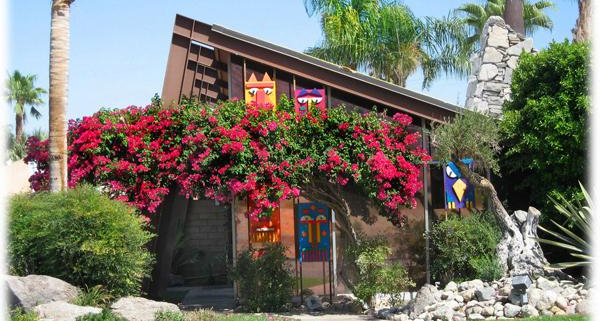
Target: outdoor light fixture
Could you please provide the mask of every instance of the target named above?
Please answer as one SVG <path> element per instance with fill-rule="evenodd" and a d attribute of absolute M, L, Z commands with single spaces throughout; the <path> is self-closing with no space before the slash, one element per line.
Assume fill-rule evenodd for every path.
<path fill-rule="evenodd" d="M 516 275 L 512 277 L 511 300 L 513 304 L 526 305 L 528 302 L 527 292 L 526 292 L 528 288 L 532 283 L 531 277 L 527 274 L 522 274 L 520 275 Z"/>

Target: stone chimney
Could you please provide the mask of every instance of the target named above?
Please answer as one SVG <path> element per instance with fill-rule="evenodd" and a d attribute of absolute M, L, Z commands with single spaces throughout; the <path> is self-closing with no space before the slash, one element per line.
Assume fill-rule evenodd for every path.
<path fill-rule="evenodd" d="M 500 118 L 502 114 L 502 105 L 510 96 L 510 86 L 513 72 L 516 67 L 520 54 L 524 51 L 528 53 L 534 52 L 532 38 L 525 38 L 505 24 L 504 20 L 498 16 L 492 16 L 487 21 L 483 29 L 480 40 L 480 50 L 470 58 L 471 68 L 466 95 L 465 108 Z"/>

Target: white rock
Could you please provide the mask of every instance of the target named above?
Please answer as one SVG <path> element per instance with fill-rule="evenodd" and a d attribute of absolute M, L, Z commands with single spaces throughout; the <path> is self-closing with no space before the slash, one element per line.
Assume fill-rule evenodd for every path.
<path fill-rule="evenodd" d="M 543 277 L 539 277 L 536 282 L 536 287 L 544 291 L 547 291 L 551 290 L 555 291 L 555 289 L 559 288 L 559 282 L 555 280 L 549 280 Z"/>
<path fill-rule="evenodd" d="M 558 295 L 555 303 L 557 307 L 558 307 L 563 310 L 567 310 L 566 309 L 568 305 L 568 300 L 562 296 L 560 295 Z"/>
<path fill-rule="evenodd" d="M 553 291 L 544 291 L 538 302 L 536 304 L 536 308 L 539 310 L 547 310 L 551 308 L 555 303 L 557 299 L 558 295 Z"/>
<path fill-rule="evenodd" d="M 458 291 L 458 286 L 455 282 L 451 281 L 445 286 L 444 290 L 447 291 L 454 291 L 452 292 Z"/>
<path fill-rule="evenodd" d="M 529 303 L 531 305 L 536 306 L 538 302 L 543 294 L 543 291 L 539 289 L 532 286 L 527 289 L 527 292 L 526 290 Z"/>
<path fill-rule="evenodd" d="M 497 63 L 502 61 L 502 59 L 503 55 L 496 49 L 492 47 L 486 47 L 483 56 L 483 63 Z"/>
<path fill-rule="evenodd" d="M 77 317 L 79 317 L 88 314 L 97 314 L 101 313 L 102 309 L 94 307 L 86 306 L 80 306 L 61 301 L 54 301 L 56 302 L 45 303 L 37 306 L 32 309 L 37 314 L 40 319 L 50 319 L 54 321 L 75 321 Z"/>
<path fill-rule="evenodd" d="M 521 311 L 521 307 L 516 305 L 510 304 L 512 303 L 506 303 L 504 307 L 504 316 L 509 318 L 516 317 Z"/>
<path fill-rule="evenodd" d="M 492 287 L 486 286 L 484 287 L 478 288 L 475 292 L 475 297 L 476 295 L 478 301 L 486 301 L 491 300 L 494 295 L 495 295 L 495 291 Z"/>
<path fill-rule="evenodd" d="M 566 315 L 566 312 L 562 309 L 557 306 L 553 306 L 549 311 L 553 313 L 555 315 Z"/>
<path fill-rule="evenodd" d="M 510 69 L 515 69 L 517 67 L 518 61 L 519 58 L 515 56 L 512 56 L 507 62 L 508 67 L 512 68 Z"/>
<path fill-rule="evenodd" d="M 588 314 L 589 310 L 587 301 L 583 301 L 579 303 L 578 303 L 575 308 L 576 313 L 581 314 Z"/>
<path fill-rule="evenodd" d="M 551 311 L 547 310 L 541 310 L 540 313 L 542 316 L 553 316 L 553 313 Z"/>
<path fill-rule="evenodd" d="M 527 218 L 528 213 L 526 211 L 520 210 L 516 210 L 513 214 L 513 215 L 519 223 L 524 223 Z"/>
<path fill-rule="evenodd" d="M 441 299 L 444 300 L 452 300 L 454 296 L 453 292 L 451 291 L 444 291 L 441 295 Z"/>
<path fill-rule="evenodd" d="M 539 316 L 539 313 L 537 309 L 533 306 L 534 305 L 528 304 L 521 307 L 521 313 L 522 317 L 535 317 Z"/>
<path fill-rule="evenodd" d="M 486 307 L 484 307 L 481 313 L 482 315 L 488 317 L 486 316 L 491 316 L 495 315 L 495 311 L 494 307 L 490 306 Z"/>
<path fill-rule="evenodd" d="M 493 64 L 483 64 L 480 69 L 478 79 L 482 81 L 485 81 L 493 79 L 498 73 L 498 68 Z"/>
<path fill-rule="evenodd" d="M 465 301 L 463 296 L 461 295 L 456 295 L 455 297 L 454 295 L 454 300 L 459 303 L 463 303 Z"/>
<path fill-rule="evenodd" d="M 154 301 L 139 297 L 124 297 L 111 305 L 111 308 L 114 313 L 130 321 L 154 321 L 154 317 L 156 313 L 161 311 L 168 312 L 178 312 L 180 311 L 177 305 L 171 303 Z"/>
<path fill-rule="evenodd" d="M 72 300 L 80 293 L 78 288 L 68 283 L 57 278 L 43 275 L 29 275 L 24 277 L 12 276 L 8 275 L 3 277 L 8 290 L 8 296 L 11 306 L 20 306 L 28 310 L 38 305 L 51 302 L 59 301 L 63 301 L 67 302 Z"/>
<path fill-rule="evenodd" d="M 475 313 L 473 314 L 469 314 L 468 317 L 469 320 L 483 320 L 486 318 L 480 314 Z"/>
<path fill-rule="evenodd" d="M 509 44 L 508 37 L 508 30 L 505 28 L 496 25 L 491 27 L 489 32 L 487 44 L 490 46 L 504 48 L 508 48 Z"/>

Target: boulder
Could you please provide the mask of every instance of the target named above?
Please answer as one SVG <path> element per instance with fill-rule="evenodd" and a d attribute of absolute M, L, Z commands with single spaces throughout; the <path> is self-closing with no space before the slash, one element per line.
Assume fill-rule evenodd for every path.
<path fill-rule="evenodd" d="M 549 311 L 553 313 L 555 315 L 566 315 L 566 312 L 562 309 L 556 306 L 553 306 Z"/>
<path fill-rule="evenodd" d="M 458 286 L 455 282 L 451 281 L 445 286 L 444 291 L 450 291 L 454 292 L 458 291 Z"/>
<path fill-rule="evenodd" d="M 555 291 L 544 291 L 542 295 L 536 304 L 536 308 L 539 310 L 547 310 L 551 308 L 555 303 L 558 297 Z"/>
<path fill-rule="evenodd" d="M 575 309 L 576 313 L 581 314 L 588 314 L 589 312 L 588 306 L 588 302 L 584 300 L 576 305 Z"/>
<path fill-rule="evenodd" d="M 555 303 L 557 307 L 558 307 L 563 310 L 566 310 L 568 305 L 568 300 L 564 297 L 562 295 L 558 295 Z"/>
<path fill-rule="evenodd" d="M 469 320 L 483 320 L 486 318 L 480 314 L 469 314 L 468 317 Z"/>
<path fill-rule="evenodd" d="M 510 318 L 516 317 L 521 311 L 521 307 L 516 305 L 510 304 L 512 303 L 506 303 L 504 307 L 504 316 Z"/>
<path fill-rule="evenodd" d="M 528 303 L 529 304 L 536 306 L 538 302 L 543 294 L 543 291 L 539 289 L 532 286 L 528 288 L 526 292 L 527 293 Z"/>
<path fill-rule="evenodd" d="M 111 305 L 111 308 L 113 312 L 129 321 L 153 321 L 156 313 L 159 312 L 179 312 L 180 310 L 175 304 L 164 302 L 160 302 L 138 297 L 125 297 L 120 299 Z"/>
<path fill-rule="evenodd" d="M 498 69 L 496 65 L 487 63 L 489 64 L 483 64 L 480 69 L 478 79 L 481 81 L 486 81 L 490 80 L 494 78 L 498 75 Z"/>
<path fill-rule="evenodd" d="M 536 287 L 544 291 L 551 291 L 549 290 L 555 291 L 560 287 L 559 282 L 555 280 L 549 280 L 543 277 L 539 277 L 536 282 Z"/>
<path fill-rule="evenodd" d="M 318 311 L 323 309 L 321 299 L 320 297 L 315 295 L 311 295 L 305 299 L 305 303 L 309 311 Z"/>
<path fill-rule="evenodd" d="M 530 304 L 528 304 L 521 307 L 521 316 L 524 317 L 535 317 L 539 316 L 539 313 L 535 306 Z"/>
<path fill-rule="evenodd" d="M 435 295 L 439 292 L 435 286 L 429 284 L 425 284 L 417 293 L 413 305 L 413 312 L 411 315 L 419 315 L 424 312 L 426 307 L 438 301 L 435 299 Z"/>
<path fill-rule="evenodd" d="M 479 288 L 475 291 L 475 295 L 478 301 L 486 301 L 491 300 L 495 293 L 495 291 L 492 287 L 486 286 Z"/>
<path fill-rule="evenodd" d="M 29 311 L 29 310 L 38 305 L 52 302 L 61 301 L 67 302 L 72 300 L 80 293 L 78 288 L 64 281 L 53 277 L 41 275 L 29 275 L 24 277 L 12 276 L 9 275 L 4 277 L 11 306 L 15 307 L 19 306 Z"/>
<path fill-rule="evenodd" d="M 75 321 L 77 317 L 89 314 L 98 314 L 102 312 L 101 308 L 92 307 L 88 306 L 80 306 L 72 304 L 62 301 L 56 301 L 52 302 L 46 303 L 37 306 L 32 309 L 38 315 L 39 319 L 50 319 L 54 321 Z"/>

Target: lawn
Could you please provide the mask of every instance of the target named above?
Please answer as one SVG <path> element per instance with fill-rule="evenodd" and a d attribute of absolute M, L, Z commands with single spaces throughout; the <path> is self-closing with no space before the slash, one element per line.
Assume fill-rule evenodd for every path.
<path fill-rule="evenodd" d="M 537 317 L 522 319 L 519 320 L 523 321 L 586 321 L 590 319 L 588 316 L 576 315 L 567 315 L 563 316 L 553 316 Z"/>

